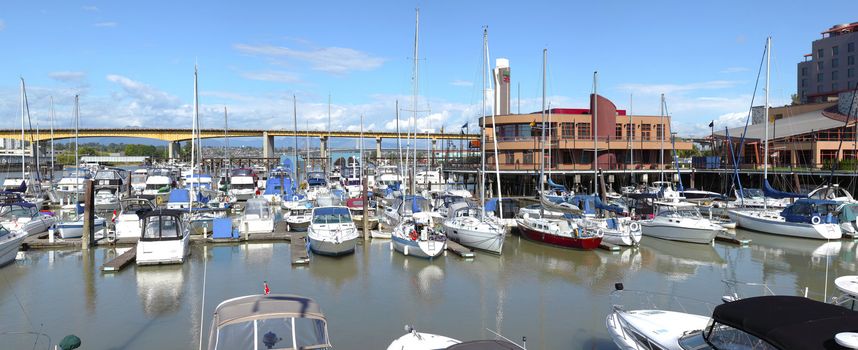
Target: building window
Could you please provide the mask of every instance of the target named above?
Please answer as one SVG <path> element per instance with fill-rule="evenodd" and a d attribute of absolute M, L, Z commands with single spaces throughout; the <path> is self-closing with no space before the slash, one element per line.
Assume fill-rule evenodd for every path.
<path fill-rule="evenodd" d="M 634 140 L 636 132 L 635 127 L 637 126 L 634 124 L 626 124 L 626 136 L 628 140 Z"/>
<path fill-rule="evenodd" d="M 837 68 L 839 65 L 839 59 L 837 58 L 832 58 L 831 63 L 831 68 Z"/>
<path fill-rule="evenodd" d="M 526 164 L 533 164 L 533 151 L 524 151 L 523 154 L 523 163 Z"/>
<path fill-rule="evenodd" d="M 818 49 L 817 52 L 817 59 L 820 59 L 824 57 L 824 49 Z"/>
<path fill-rule="evenodd" d="M 824 66 L 824 62 L 822 61 L 818 61 L 817 63 L 817 67 L 818 71 L 819 71 L 823 70 Z"/>
<path fill-rule="evenodd" d="M 590 139 L 591 135 L 590 123 L 577 123 L 577 132 L 578 130 L 577 137 L 579 139 Z"/>
<path fill-rule="evenodd" d="M 571 122 L 562 122 L 561 125 L 562 137 L 565 139 L 573 139 L 574 137 L 574 132 L 575 124 Z"/>
<path fill-rule="evenodd" d="M 834 55 L 838 55 L 839 53 L 839 46 L 836 45 L 832 47 L 832 54 Z"/>
<path fill-rule="evenodd" d="M 832 83 L 832 91 L 837 91 L 838 89 L 838 84 L 836 83 Z"/>
<path fill-rule="evenodd" d="M 848 43 L 847 46 L 847 52 L 853 52 L 854 50 L 854 43 Z"/>
<path fill-rule="evenodd" d="M 620 123 L 616 123 L 615 130 L 615 139 L 622 139 L 622 133 L 623 125 Z"/>
<path fill-rule="evenodd" d="M 806 67 L 802 67 L 801 70 L 801 74 L 802 76 L 806 76 L 808 71 L 808 68 Z"/>
<path fill-rule="evenodd" d="M 854 68 L 848 68 L 847 71 L 847 77 L 849 78 L 853 78 L 854 76 Z"/>
<path fill-rule="evenodd" d="M 818 85 L 817 88 L 817 93 L 822 93 L 822 85 Z"/>
<path fill-rule="evenodd" d="M 650 141 L 651 131 L 651 125 L 649 124 L 642 124 L 641 127 L 641 139 L 644 141 Z"/>
<path fill-rule="evenodd" d="M 832 72 L 831 76 L 831 80 L 837 80 L 838 78 L 838 71 L 832 71 L 831 74 Z"/>
<path fill-rule="evenodd" d="M 823 80 L 823 73 L 818 73 L 817 76 L 817 82 L 822 82 Z"/>
<path fill-rule="evenodd" d="M 854 61 L 854 56 L 848 56 L 847 59 L 847 65 L 854 65 L 855 59 Z"/>
<path fill-rule="evenodd" d="M 664 140 L 664 132 L 663 128 L 664 126 L 663 124 L 660 124 L 656 125 L 656 140 Z"/>
<path fill-rule="evenodd" d="M 515 162 L 515 153 L 511 151 L 506 151 L 505 154 L 505 163 L 508 164 L 514 164 Z"/>
<path fill-rule="evenodd" d="M 806 85 L 806 79 L 802 79 L 801 82 L 801 86 L 803 89 Z"/>

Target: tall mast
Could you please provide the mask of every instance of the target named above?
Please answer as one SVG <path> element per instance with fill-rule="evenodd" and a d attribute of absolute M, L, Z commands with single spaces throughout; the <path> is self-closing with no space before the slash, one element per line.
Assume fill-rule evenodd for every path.
<path fill-rule="evenodd" d="M 24 132 L 25 126 L 25 112 L 26 106 L 25 85 L 24 80 L 21 76 L 20 81 L 21 79 L 21 142 L 20 146 L 21 150 L 21 175 L 22 181 L 25 181 L 25 169 L 26 165 L 25 158 L 25 136 Z"/>
<path fill-rule="evenodd" d="M 770 74 L 771 39 L 771 37 L 768 37 L 766 47 L 766 79 L 764 107 L 765 128 L 764 147 L 764 184 L 767 180 L 768 169 L 769 147 L 768 141 L 769 133 L 769 96 Z M 767 201 L 763 200 L 764 210 L 767 210 Z"/>
<path fill-rule="evenodd" d="M 480 186 L 479 198 L 480 202 L 480 208 L 485 208 L 485 130 L 486 102 L 486 75 L 488 63 L 487 27 L 484 27 L 483 38 L 483 55 L 484 55 L 482 71 L 482 103 L 481 108 L 482 108 L 480 125 L 481 135 L 480 148 L 481 146 L 481 165 L 479 186 Z"/>
<path fill-rule="evenodd" d="M 503 211 L 501 187 L 498 150 L 496 126 L 495 120 L 496 118 L 496 110 L 493 105 L 492 111 L 492 125 L 494 153 L 497 192 L 498 210 L 499 217 L 503 220 Z M 492 92 L 494 96 L 493 100 L 498 100 L 497 94 L 498 78 L 492 69 Z M 487 33 L 486 35 L 486 61 L 488 66 L 490 54 L 489 56 Z"/>
<path fill-rule="evenodd" d="M 548 119 L 548 130 L 547 128 L 549 146 L 547 147 L 548 153 L 547 170 L 547 174 L 548 178 L 551 178 L 552 160 L 552 120 L 551 103 L 549 100 L 548 105 L 548 113 L 547 111 Z"/>
<path fill-rule="evenodd" d="M 293 126 L 295 135 L 294 136 L 294 140 L 295 144 L 294 149 L 294 158 L 295 162 L 294 166 L 295 176 L 296 176 L 295 183 L 300 183 L 300 178 L 298 170 L 298 151 L 297 116 L 297 102 L 295 94 L 293 94 Z"/>
<path fill-rule="evenodd" d="M 665 100 L 663 92 L 660 98 L 660 125 L 662 132 L 661 131 L 660 144 L 660 181 L 664 181 L 664 168 L 665 170 L 664 163 L 664 125 L 665 125 L 664 121 L 665 113 L 664 109 L 665 105 Z"/>
<path fill-rule="evenodd" d="M 51 108 L 50 131 L 51 143 L 50 141 L 51 159 L 51 167 L 50 176 L 52 182 L 53 180 L 53 174 L 55 158 L 54 147 L 54 124 L 55 112 L 54 108 L 53 97 L 51 96 L 50 100 Z"/>
<path fill-rule="evenodd" d="M 400 126 L 400 112 L 398 103 L 397 99 L 395 103 L 396 115 L 396 127 L 397 139 L 398 153 L 399 163 L 397 164 L 399 169 L 400 181 L 404 179 L 402 168 L 403 164 L 402 151 L 401 137 Z"/>
<path fill-rule="evenodd" d="M 79 128 L 79 95 L 76 94 L 75 97 L 74 124 L 75 130 L 75 181 L 76 185 L 75 192 L 75 209 L 76 217 L 78 217 L 77 211 L 77 207 L 79 202 L 79 193 L 82 187 L 82 184 L 80 178 L 79 150 L 78 144 L 79 142 L 78 138 Z"/>
<path fill-rule="evenodd" d="M 633 96 L 634 95 L 630 94 L 630 101 L 628 117 L 628 127 L 626 131 L 627 135 L 629 151 L 629 161 L 630 165 L 634 170 L 634 165 L 633 132 L 634 126 L 632 122 L 633 108 Z M 632 172 L 632 179 L 634 176 Z"/>
<path fill-rule="evenodd" d="M 224 139 L 225 141 L 223 149 L 223 158 L 225 159 L 227 158 L 228 146 L 228 136 L 227 132 L 228 128 L 228 123 L 227 108 L 228 107 L 224 106 Z"/>
<path fill-rule="evenodd" d="M 417 137 L 416 136 L 417 106 L 419 79 L 419 64 L 418 60 L 419 50 L 419 8 L 416 9 L 415 26 L 414 48 L 413 57 L 413 85 L 412 108 L 412 131 L 414 138 L 414 159 L 412 166 L 412 170 L 410 182 L 410 191 L 413 196 L 415 194 L 416 178 L 417 149 L 416 144 Z"/>
<path fill-rule="evenodd" d="M 326 144 L 325 150 L 325 154 L 320 156 L 324 157 L 324 164 L 323 171 L 325 172 L 325 176 L 327 177 L 328 167 L 330 159 L 327 155 L 331 153 L 327 143 L 330 139 L 331 133 L 331 95 L 329 92 L 328 101 L 328 138 L 325 140 Z M 320 148 L 321 150 L 321 143 Z"/>
<path fill-rule="evenodd" d="M 198 71 L 197 66 L 195 63 L 194 76 L 194 98 L 193 96 L 194 101 L 192 121 L 191 155 L 191 178 L 190 198 L 188 211 L 191 212 L 196 194 L 196 190 L 194 187 L 196 163 L 195 159 L 197 147 L 196 146 L 197 140 L 198 118 Z M 195 180 L 198 181 L 199 177 Z"/>
<path fill-rule="evenodd" d="M 360 120 L 360 137 L 359 152 L 359 156 L 358 173 L 361 185 L 363 185 L 363 168 L 364 164 L 363 159 L 363 145 L 364 141 L 363 136 L 363 125 L 364 117 L 361 113 Z M 363 188 L 363 186 L 360 187 Z"/>
<path fill-rule="evenodd" d="M 545 142 L 545 113 L 546 79 L 547 49 L 543 49 L 542 91 L 542 103 L 541 114 L 542 118 L 541 123 L 541 145 L 540 164 L 540 175 L 538 181 L 539 183 L 538 192 L 539 197 L 543 195 L 544 187 L 544 176 L 545 166 L 544 162 L 545 154 L 545 150 L 544 146 Z M 544 218 L 544 206 L 540 205 L 540 218 Z M 542 200 L 540 197 L 540 203 Z"/>
<path fill-rule="evenodd" d="M 598 72 L 594 70 L 593 77 L 593 89 L 594 93 L 593 100 L 594 98 L 593 125 L 593 143 L 594 147 L 593 168 L 593 173 L 594 177 L 593 182 L 593 192 L 596 196 L 599 192 L 597 188 L 598 174 L 598 148 L 597 144 L 598 134 L 598 106 L 599 102 L 598 97 Z"/>

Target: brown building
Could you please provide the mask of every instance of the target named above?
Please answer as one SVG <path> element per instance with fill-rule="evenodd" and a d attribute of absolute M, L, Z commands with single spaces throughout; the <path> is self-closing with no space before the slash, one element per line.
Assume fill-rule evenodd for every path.
<path fill-rule="evenodd" d="M 592 94 L 590 108 L 584 109 L 557 108 L 546 111 L 546 169 L 556 172 L 593 170 L 594 133 L 598 135 L 596 143 L 599 154 L 597 162 L 600 170 L 657 170 L 660 166 L 660 151 L 663 146 L 665 168 L 672 168 L 672 153 L 670 117 L 637 115 L 632 117 L 623 110 L 618 110 L 614 104 L 606 98 L 598 95 L 598 107 Z M 530 114 L 510 114 L 497 116 L 495 122 L 498 132 L 493 132 L 492 117 L 486 117 L 486 139 L 487 167 L 494 168 L 494 145 L 492 134 L 497 136 L 500 171 L 539 171 L 540 164 L 542 112 L 538 111 Z M 692 150 L 692 142 L 677 139 L 675 144 L 676 150 Z M 594 109 L 599 115 L 593 114 Z"/>

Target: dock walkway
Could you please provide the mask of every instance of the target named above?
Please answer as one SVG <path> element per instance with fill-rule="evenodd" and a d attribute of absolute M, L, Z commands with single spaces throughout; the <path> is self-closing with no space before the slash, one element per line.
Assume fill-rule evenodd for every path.
<path fill-rule="evenodd" d="M 104 272 L 117 272 L 121 270 L 125 267 L 132 262 L 136 261 L 136 255 L 137 249 L 131 248 L 122 254 L 108 262 L 103 265 L 101 269 Z"/>

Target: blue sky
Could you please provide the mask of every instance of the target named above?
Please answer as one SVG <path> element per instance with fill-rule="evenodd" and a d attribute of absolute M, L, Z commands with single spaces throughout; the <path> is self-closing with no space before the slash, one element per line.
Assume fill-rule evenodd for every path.
<path fill-rule="evenodd" d="M 420 109 L 418 127 L 457 129 L 463 122 L 475 120 L 480 110 L 481 28 L 488 25 L 491 56 L 510 58 L 514 88 L 520 83 L 522 112 L 538 110 L 540 104 L 542 48 L 549 48 L 549 96 L 554 107 L 584 107 L 592 87 L 592 71 L 599 70 L 599 91 L 622 108 L 628 108 L 630 94 L 634 94 L 634 114 L 658 114 L 658 94 L 665 93 L 675 127 L 683 135 L 707 134 L 711 119 L 720 127 L 738 123 L 747 111 L 766 36 L 773 35 L 772 105 L 784 104 L 795 91 L 795 65 L 822 31 L 835 24 L 858 21 L 855 1 L 830 1 L 818 8 L 791 1 L 739 1 L 693 2 L 684 1 L 512 2 L 457 1 L 301 2 L 289 1 L 215 2 L 17 1 L 0 3 L 0 116 L 0 127 L 17 127 L 19 113 L 18 76 L 26 78 L 32 116 L 42 127 L 48 124 L 49 95 L 56 100 L 57 126 L 70 126 L 72 94 L 81 93 L 82 126 L 136 126 L 179 127 L 190 126 L 194 62 L 199 64 L 203 127 L 222 128 L 223 105 L 230 109 L 230 126 L 237 128 L 292 128 L 292 94 L 297 95 L 300 128 L 326 129 L 328 94 L 332 98 L 333 129 L 357 128 L 362 113 L 369 129 L 388 129 L 393 126 L 395 99 L 410 110 L 414 9 L 420 6 Z"/>

